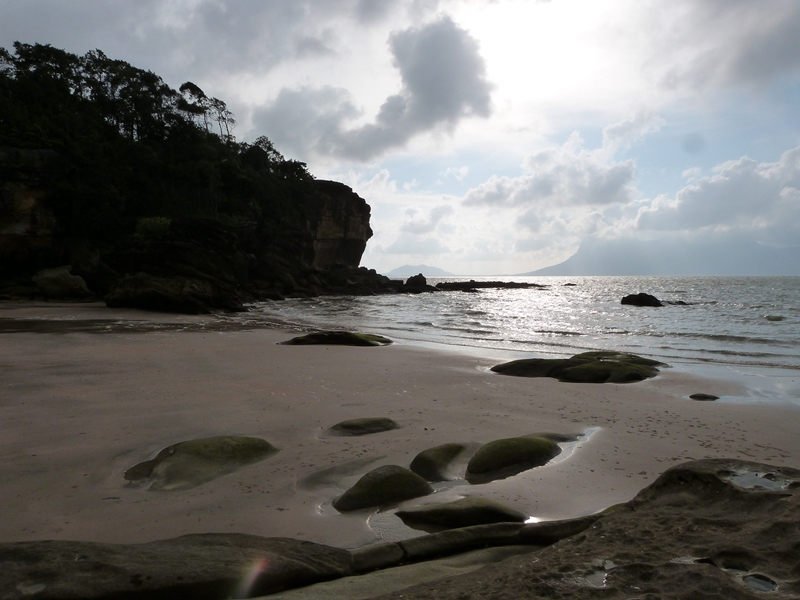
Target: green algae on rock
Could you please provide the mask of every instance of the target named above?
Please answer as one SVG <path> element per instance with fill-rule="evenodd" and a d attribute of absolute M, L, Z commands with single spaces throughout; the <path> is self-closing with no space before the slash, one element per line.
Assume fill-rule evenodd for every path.
<path fill-rule="evenodd" d="M 561 452 L 561 448 L 553 440 L 542 437 L 532 436 L 520 436 L 520 437 L 500 439 L 487 443 L 480 447 L 470 460 L 467 467 L 466 478 L 471 484 L 483 483 L 506 478 L 519 473 L 545 464 Z"/>
<path fill-rule="evenodd" d="M 367 418 L 362 418 L 347 420 L 338 423 L 329 428 L 329 431 L 335 435 L 346 436 L 360 436 L 397 429 L 401 426 L 392 419 L 385 417 L 369 417 Z"/>
<path fill-rule="evenodd" d="M 387 465 L 373 470 L 366 474 L 352 487 L 343 494 L 333 501 L 333 507 L 339 511 L 344 512 L 390 504 L 429 494 L 434 491 L 428 482 L 418 475 L 405 468 L 395 465 Z"/>
<path fill-rule="evenodd" d="M 450 467 L 455 459 L 466 451 L 468 446 L 464 444 L 456 443 L 448 443 L 424 450 L 418 454 L 412 461 L 409 468 L 415 473 L 432 482 L 445 481 L 456 478 L 450 471 Z"/>
<path fill-rule="evenodd" d="M 381 346 L 393 343 L 391 339 L 375 334 L 363 334 L 345 331 L 322 331 L 296 337 L 279 343 L 283 345 L 337 345 L 360 346 Z"/>
<path fill-rule="evenodd" d="M 610 351 L 594 351 L 579 354 L 567 359 L 522 359 L 494 366 L 491 371 L 504 375 L 523 377 L 553 377 L 563 382 L 584 383 L 631 383 L 654 377 L 660 372 L 657 367 L 666 365 L 658 361 L 641 357 L 633 354 Z"/>
<path fill-rule="evenodd" d="M 471 496 L 456 501 L 440 504 L 427 505 L 399 511 L 395 514 L 409 527 L 430 531 L 456 528 L 493 523 L 510 522 L 524 522 L 529 516 L 495 501 L 475 496 Z"/>
<path fill-rule="evenodd" d="M 242 467 L 259 462 L 279 451 L 268 442 L 260 438 L 241 436 L 218 436 L 187 441 L 172 445 L 162 450 L 152 459 L 138 464 L 128 469 L 123 476 L 126 480 L 134 482 L 146 480 L 153 481 L 148 489 L 173 491 L 190 489 L 222 476 L 233 472 Z"/>

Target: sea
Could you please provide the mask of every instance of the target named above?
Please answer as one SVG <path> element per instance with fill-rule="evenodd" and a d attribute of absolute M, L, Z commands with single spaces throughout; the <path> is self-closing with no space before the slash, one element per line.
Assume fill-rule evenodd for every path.
<path fill-rule="evenodd" d="M 687 373 L 742 383 L 747 391 L 722 401 L 800 404 L 800 277 L 749 276 L 745 277 L 646 277 L 638 276 L 616 277 L 494 277 L 430 277 L 427 282 L 432 285 L 442 281 L 508 281 L 534 283 L 544 287 L 513 289 L 481 289 L 477 292 L 445 291 L 435 293 L 301 298 L 254 303 L 248 312 L 228 317 L 242 325 L 279 324 L 300 330 L 331 329 L 375 333 L 389 337 L 397 343 L 466 352 L 500 360 L 537 357 L 560 358 L 591 350 L 617 350 L 654 358 Z M 666 304 L 662 307 L 640 307 L 620 304 L 623 296 L 640 292 L 652 294 Z"/>

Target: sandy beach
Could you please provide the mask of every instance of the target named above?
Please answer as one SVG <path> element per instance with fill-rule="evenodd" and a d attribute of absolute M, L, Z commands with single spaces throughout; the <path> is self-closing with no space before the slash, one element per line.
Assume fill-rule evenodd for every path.
<path fill-rule="evenodd" d="M 204 317 L 183 317 L 107 309 L 100 305 L 6 305 L 0 308 L 0 322 L 30 318 L 43 323 L 36 333 L 0 333 L 0 496 L 4 504 L 0 542 L 54 539 L 108 542 L 146 542 L 190 533 L 229 532 L 292 537 L 349 549 L 403 534 L 385 514 L 368 525 L 370 510 L 340 515 L 330 502 L 368 470 L 387 463 L 407 466 L 419 451 L 448 442 L 480 442 L 538 432 L 589 434 L 557 462 L 490 484 L 450 486 L 429 497 L 405 502 L 406 506 L 475 494 L 497 500 L 540 520 L 584 516 L 630 499 L 669 467 L 689 459 L 731 458 L 800 467 L 799 411 L 795 406 L 691 401 L 688 396 L 699 391 L 724 396 L 739 393 L 731 383 L 702 379 L 665 368 L 657 378 L 636 384 L 567 384 L 548 379 L 512 378 L 491 373 L 492 359 L 399 344 L 369 348 L 276 345 L 298 333 L 271 329 L 201 331 Z M 152 491 L 123 479 L 124 471 L 176 442 L 218 435 L 243 435 L 263 438 L 281 450 L 276 455 L 187 491 Z M 52 319 L 177 323 L 192 325 L 185 331 L 89 333 L 45 325 Z M 341 420 L 377 416 L 393 418 L 402 428 L 361 437 L 334 437 L 325 430 Z"/>

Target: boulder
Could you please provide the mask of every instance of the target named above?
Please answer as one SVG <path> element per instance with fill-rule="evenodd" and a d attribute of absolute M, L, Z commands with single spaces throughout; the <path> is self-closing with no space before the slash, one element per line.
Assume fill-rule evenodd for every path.
<path fill-rule="evenodd" d="M 467 466 L 466 479 L 471 483 L 477 484 L 507 478 L 529 469 L 544 465 L 560 453 L 561 449 L 555 441 L 546 438 L 533 436 L 521 436 L 492 441 L 480 447 L 470 460 Z"/>
<path fill-rule="evenodd" d="M 410 465 L 410 469 L 427 480 L 433 482 L 444 481 L 459 478 L 459 475 L 453 472 L 451 466 L 454 461 L 467 450 L 467 445 L 458 443 L 447 443 L 435 447 L 424 450 L 417 455 L 412 461 Z"/>
<path fill-rule="evenodd" d="M 427 284 L 427 280 L 424 275 L 421 273 L 419 274 L 408 278 L 400 289 L 401 292 L 408 293 L 415 293 L 432 292 L 438 289 Z"/>
<path fill-rule="evenodd" d="M 425 479 L 405 468 L 395 465 L 387 465 L 373 470 L 366 474 L 352 487 L 334 501 L 333 505 L 339 512 L 344 512 L 396 503 L 413 498 L 430 494 L 434 490 Z"/>
<path fill-rule="evenodd" d="M 116 282 L 104 300 L 109 307 L 140 308 L 145 310 L 191 314 L 206 314 L 217 308 L 233 311 L 244 311 L 241 299 L 234 291 L 224 286 L 219 286 L 205 279 L 180 276 L 158 276 L 142 272 L 132 275 L 127 275 Z"/>
<path fill-rule="evenodd" d="M 720 398 L 718 396 L 705 393 L 694 393 L 689 396 L 689 398 L 698 401 L 714 401 Z"/>
<path fill-rule="evenodd" d="M 310 542 L 281 538 L 264 538 L 252 535 L 208 533 L 187 535 L 172 539 L 140 544 L 108 544 L 73 541 L 37 541 L 0 544 L 0 561 L 4 565 L 0 580 L 0 598 L 77 599 L 123 598 L 131 600 L 158 598 L 213 600 L 232 597 L 243 598 L 258 596 L 350 575 L 353 571 L 353 559 L 348 551 Z"/>
<path fill-rule="evenodd" d="M 659 373 L 658 366 L 665 366 L 664 363 L 632 354 L 607 351 L 595 351 L 578 354 L 568 359 L 521 359 L 494 366 L 490 369 L 498 374 L 525 377 L 553 377 L 563 382 L 584 383 L 631 383 L 654 377 Z"/>
<path fill-rule="evenodd" d="M 513 545 L 521 543 L 520 533 L 524 525 L 520 523 L 506 523 L 485 524 L 447 530 L 420 537 L 403 540 L 397 543 L 404 552 L 408 561 L 427 560 L 442 556 L 465 552 L 478 548 L 493 546 Z"/>
<path fill-rule="evenodd" d="M 329 431 L 335 435 L 348 436 L 360 436 L 397 429 L 401 426 L 393 420 L 385 417 L 373 417 L 371 418 L 361 418 L 348 420 L 340 422 L 330 427 Z"/>
<path fill-rule="evenodd" d="M 87 286 L 83 278 L 70 272 L 70 265 L 60 267 L 40 270 L 31 278 L 42 295 L 49 300 L 60 300 L 86 302 L 93 300 L 94 296 Z"/>
<path fill-rule="evenodd" d="M 344 331 L 322 331 L 296 337 L 279 343 L 285 345 L 337 345 L 360 346 L 379 346 L 391 344 L 393 342 L 388 338 L 373 334 L 362 334 Z"/>
<path fill-rule="evenodd" d="M 626 305 L 653 307 L 660 307 L 664 306 L 660 300 L 654 296 L 649 294 L 640 292 L 641 293 L 624 296 L 621 301 L 621 304 Z"/>
<path fill-rule="evenodd" d="M 173 491 L 190 489 L 217 478 L 235 471 L 242 467 L 259 462 L 277 453 L 277 449 L 264 439 L 241 436 L 218 436 L 187 441 L 169 446 L 160 451 L 154 458 L 131 467 L 124 473 L 124 478 L 131 482 L 151 482 L 149 489 Z"/>
<path fill-rule="evenodd" d="M 471 496 L 456 501 L 440 504 L 431 504 L 399 511 L 396 514 L 407 526 L 428 531 L 449 529 L 494 523 L 511 522 L 523 523 L 529 516 L 495 501 L 475 496 Z"/>

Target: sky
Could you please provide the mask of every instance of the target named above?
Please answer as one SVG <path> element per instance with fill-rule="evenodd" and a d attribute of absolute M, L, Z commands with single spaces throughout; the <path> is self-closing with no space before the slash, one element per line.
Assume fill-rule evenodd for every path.
<path fill-rule="evenodd" d="M 94 49 L 156 73 L 175 89 L 187 80 L 226 102 L 238 120 L 234 135 L 244 142 L 265 134 L 286 157 L 306 162 L 315 177 L 346 182 L 371 205 L 373 234 L 361 263 L 382 273 L 405 264 L 429 264 L 457 274 L 491 275 L 527 272 L 566 260 L 586 241 L 656 243 L 667 252 L 692 240 L 724 244 L 752 243 L 781 248 L 800 245 L 800 2 L 793 0 L 112 0 L 0 0 L 0 46 L 10 48 L 14 41 L 49 44 L 79 54 Z"/>

